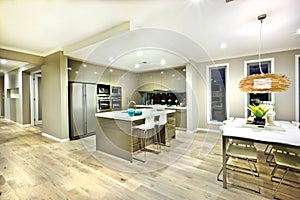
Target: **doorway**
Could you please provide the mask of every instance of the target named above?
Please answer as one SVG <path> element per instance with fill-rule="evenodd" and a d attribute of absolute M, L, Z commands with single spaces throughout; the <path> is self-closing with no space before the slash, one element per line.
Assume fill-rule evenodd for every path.
<path fill-rule="evenodd" d="M 32 125 L 42 127 L 42 77 L 41 72 L 36 72 L 32 74 L 32 92 L 31 90 L 32 96 L 31 100 L 32 102 L 32 106 L 31 110 L 32 116 Z"/>

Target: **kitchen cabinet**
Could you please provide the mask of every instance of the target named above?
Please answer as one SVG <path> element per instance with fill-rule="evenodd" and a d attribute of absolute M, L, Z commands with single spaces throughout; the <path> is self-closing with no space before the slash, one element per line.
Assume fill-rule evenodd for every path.
<path fill-rule="evenodd" d="M 175 112 L 176 118 L 176 127 L 182 128 L 186 128 L 187 127 L 186 123 L 187 125 L 186 118 L 186 109 L 176 109 L 176 114 Z"/>

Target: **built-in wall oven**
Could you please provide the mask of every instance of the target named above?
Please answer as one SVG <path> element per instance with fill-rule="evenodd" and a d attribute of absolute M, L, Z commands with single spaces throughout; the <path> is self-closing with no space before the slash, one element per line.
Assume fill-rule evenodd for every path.
<path fill-rule="evenodd" d="M 121 96 L 112 96 L 111 99 L 111 109 L 114 110 L 120 110 L 122 107 L 122 101 Z"/>
<path fill-rule="evenodd" d="M 111 89 L 110 85 L 106 84 L 97 84 L 97 112 L 109 111 L 111 107 L 110 104 L 110 95 Z"/>
<path fill-rule="evenodd" d="M 97 98 L 97 112 L 101 112 L 110 110 L 110 96 L 108 95 L 98 95 Z"/>
<path fill-rule="evenodd" d="M 121 87 L 117 86 L 111 86 L 111 95 L 114 96 L 121 96 Z"/>
<path fill-rule="evenodd" d="M 122 88 L 118 86 L 111 86 L 111 109 L 114 110 L 121 110 L 122 108 Z"/>
<path fill-rule="evenodd" d="M 113 110 L 121 110 L 122 108 L 122 94 L 121 87 L 117 86 L 112 86 L 105 84 L 98 84 L 97 87 L 97 112 L 103 112 Z"/>

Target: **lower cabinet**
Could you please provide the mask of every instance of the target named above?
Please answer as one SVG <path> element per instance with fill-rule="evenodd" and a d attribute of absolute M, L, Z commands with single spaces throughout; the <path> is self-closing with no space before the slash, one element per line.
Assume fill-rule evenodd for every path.
<path fill-rule="evenodd" d="M 186 109 L 176 109 L 175 118 L 176 116 L 176 127 L 179 128 L 185 128 L 187 127 L 187 123 L 186 118 L 187 120 L 186 113 Z"/>

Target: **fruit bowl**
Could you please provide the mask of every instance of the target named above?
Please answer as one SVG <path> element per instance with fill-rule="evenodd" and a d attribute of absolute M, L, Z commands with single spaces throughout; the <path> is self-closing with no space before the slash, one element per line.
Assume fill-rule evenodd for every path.
<path fill-rule="evenodd" d="M 134 116 L 135 114 L 135 109 L 128 109 L 127 112 L 129 116 Z"/>

